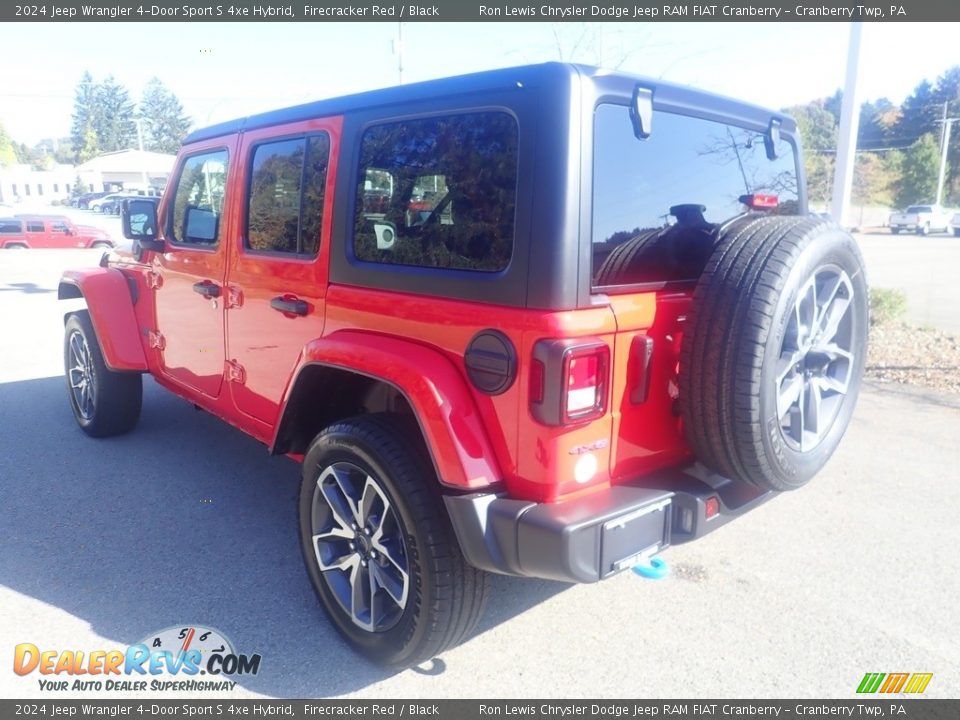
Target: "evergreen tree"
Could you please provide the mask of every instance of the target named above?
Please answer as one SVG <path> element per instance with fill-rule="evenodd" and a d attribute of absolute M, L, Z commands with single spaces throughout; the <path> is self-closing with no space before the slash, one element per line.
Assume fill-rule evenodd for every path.
<path fill-rule="evenodd" d="M 94 126 L 102 153 L 135 148 L 137 144 L 136 128 L 134 122 L 134 106 L 127 89 L 118 83 L 112 75 L 107 77 L 98 89 L 96 96 L 99 116 Z"/>
<path fill-rule="evenodd" d="M 98 101 L 99 87 L 89 72 L 85 71 L 75 89 L 74 104 L 70 136 L 76 162 L 83 162 L 95 156 L 99 151 L 99 143 L 96 133 L 96 128 L 100 126 L 102 111 Z"/>
<path fill-rule="evenodd" d="M 921 136 L 903 155 L 900 177 L 895 188 L 895 195 L 898 206 L 904 207 L 910 204 L 934 202 L 935 197 L 939 165 L 939 153 L 937 141 L 931 132 Z"/>
<path fill-rule="evenodd" d="M 160 80 L 154 77 L 146 84 L 139 108 L 139 117 L 145 121 L 142 128 L 145 149 L 165 153 L 176 154 L 191 125 L 191 119 L 184 114 L 182 105 L 176 96 L 164 86 Z"/>

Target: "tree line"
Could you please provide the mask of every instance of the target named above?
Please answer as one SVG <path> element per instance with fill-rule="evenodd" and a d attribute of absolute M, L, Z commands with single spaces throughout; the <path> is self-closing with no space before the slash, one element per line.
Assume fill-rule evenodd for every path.
<path fill-rule="evenodd" d="M 38 170 L 49 169 L 54 163 L 79 164 L 103 153 L 140 148 L 136 125 L 140 125 L 144 150 L 173 154 L 177 152 L 192 123 L 178 98 L 157 78 L 150 79 L 143 88 L 138 104 L 133 101 L 130 91 L 111 75 L 98 82 L 89 72 L 84 72 L 75 88 L 69 136 L 43 140 L 32 147 L 13 140 L 0 123 L 0 167 L 16 163 L 28 164 Z"/>
<path fill-rule="evenodd" d="M 925 80 L 919 83 L 900 106 L 885 98 L 863 103 L 861 109 L 853 188 L 853 204 L 903 207 L 916 203 L 930 203 L 935 201 L 940 163 L 942 123 L 945 108 L 948 117 L 960 117 L 960 66 L 954 66 L 933 81 Z M 804 148 L 809 200 L 818 203 L 829 202 L 831 198 L 842 96 L 839 89 L 834 95 L 784 110 L 796 119 Z M 954 124 L 949 144 L 943 202 L 946 206 L 960 206 L 960 120 Z"/>

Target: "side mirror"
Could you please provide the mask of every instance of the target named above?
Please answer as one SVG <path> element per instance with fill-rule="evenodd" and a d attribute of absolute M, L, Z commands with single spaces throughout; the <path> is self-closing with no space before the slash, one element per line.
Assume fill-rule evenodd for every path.
<path fill-rule="evenodd" d="M 192 206 L 187 206 L 184 221 L 183 237 L 187 242 L 209 244 L 215 244 L 217 236 L 219 218 L 216 213 L 208 209 Z"/>
<path fill-rule="evenodd" d="M 157 252 L 164 252 L 165 248 L 163 241 L 158 239 L 156 234 L 157 222 L 157 205 L 154 201 L 127 198 L 121 202 L 121 218 L 124 237 L 133 240 L 136 248 L 142 251 L 147 250 Z"/>

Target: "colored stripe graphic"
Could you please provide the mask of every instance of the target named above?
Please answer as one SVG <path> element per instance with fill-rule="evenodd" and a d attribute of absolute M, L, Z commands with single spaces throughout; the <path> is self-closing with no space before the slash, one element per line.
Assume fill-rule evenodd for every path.
<path fill-rule="evenodd" d="M 890 673 L 885 681 L 879 691 L 881 693 L 898 693 L 906 682 L 910 674 L 908 673 Z"/>
<path fill-rule="evenodd" d="M 857 693 L 862 693 L 867 694 L 876 692 L 877 689 L 885 676 L 885 673 L 866 673 L 857 689 Z"/>
<path fill-rule="evenodd" d="M 931 673 L 914 673 L 903 692 L 906 693 L 923 693 L 934 675 Z"/>
<path fill-rule="evenodd" d="M 856 691 L 859 694 L 871 694 L 875 693 L 894 694 L 902 693 L 907 694 L 916 694 L 923 693 L 933 677 L 933 673 L 866 673 Z"/>

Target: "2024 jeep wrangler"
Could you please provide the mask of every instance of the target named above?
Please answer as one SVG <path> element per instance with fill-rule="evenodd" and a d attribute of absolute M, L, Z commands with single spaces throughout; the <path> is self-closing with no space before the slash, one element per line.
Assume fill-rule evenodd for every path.
<path fill-rule="evenodd" d="M 581 66 L 547 64 L 422 83 L 294 107 L 198 130 L 187 138 L 162 202 L 127 200 L 123 223 L 133 251 L 106 254 L 100 268 L 65 273 L 59 297 L 85 297 L 88 309 L 66 317 L 65 361 L 69 399 L 80 427 L 94 438 L 125 433 L 140 414 L 142 374 L 303 464 L 299 527 L 307 573 L 334 626 L 360 651 L 388 665 L 405 666 L 432 657 L 470 634 L 485 602 L 487 571 L 578 582 L 603 580 L 670 545 L 699 538 L 781 491 L 801 487 L 823 466 L 842 438 L 853 410 L 864 366 L 868 313 L 862 260 L 853 239 L 833 224 L 808 216 L 795 123 L 781 114 L 667 84 Z"/>

